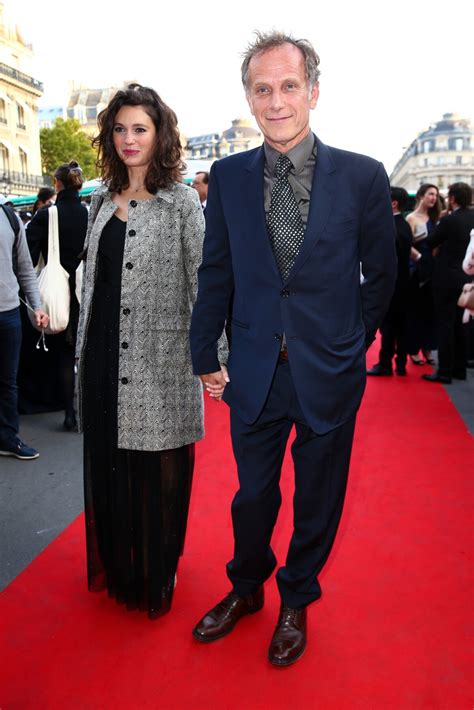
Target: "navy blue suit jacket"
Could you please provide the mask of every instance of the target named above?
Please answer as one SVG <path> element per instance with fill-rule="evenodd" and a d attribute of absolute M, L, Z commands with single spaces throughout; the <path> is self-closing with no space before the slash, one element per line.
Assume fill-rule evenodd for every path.
<path fill-rule="evenodd" d="M 216 344 L 224 326 L 229 300 L 233 292 L 232 342 L 228 365 L 230 381 L 225 390 L 224 399 L 246 423 L 253 423 L 261 412 L 270 388 L 280 350 L 282 334 L 286 334 L 292 376 L 301 407 L 312 430 L 322 434 L 342 424 L 357 410 L 365 387 L 365 351 L 373 339 L 392 296 L 396 273 L 395 232 L 387 177 L 382 164 L 370 158 L 326 146 L 317 139 L 317 157 L 313 180 L 309 213 L 304 242 L 287 280 L 283 284 L 273 253 L 266 226 L 263 189 L 264 151 L 262 147 L 217 161 L 211 168 L 206 218 L 206 230 L 197 299 L 193 313 L 190 337 L 194 372 L 202 375 L 219 370 Z M 365 279 L 361 287 L 360 268 Z"/>

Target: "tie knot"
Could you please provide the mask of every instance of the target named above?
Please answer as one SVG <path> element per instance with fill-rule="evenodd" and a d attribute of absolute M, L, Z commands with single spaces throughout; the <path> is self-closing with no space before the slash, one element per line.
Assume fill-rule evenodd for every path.
<path fill-rule="evenodd" d="M 291 170 L 293 165 L 290 159 L 285 155 L 280 155 L 276 163 L 275 172 L 277 178 L 283 177 L 287 177 Z"/>

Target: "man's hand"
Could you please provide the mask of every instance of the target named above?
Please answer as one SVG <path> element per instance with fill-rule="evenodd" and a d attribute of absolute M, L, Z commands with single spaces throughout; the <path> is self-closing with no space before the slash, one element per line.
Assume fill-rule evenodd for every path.
<path fill-rule="evenodd" d="M 226 385 L 230 380 L 228 375 L 227 368 L 223 365 L 221 365 L 221 370 L 213 373 L 199 375 L 204 387 L 212 398 L 217 400 L 221 399 Z"/>
<path fill-rule="evenodd" d="M 40 309 L 36 309 L 34 312 L 35 312 L 35 320 L 36 326 L 43 329 L 47 328 L 47 327 L 49 323 L 49 317 L 45 312 Z"/>

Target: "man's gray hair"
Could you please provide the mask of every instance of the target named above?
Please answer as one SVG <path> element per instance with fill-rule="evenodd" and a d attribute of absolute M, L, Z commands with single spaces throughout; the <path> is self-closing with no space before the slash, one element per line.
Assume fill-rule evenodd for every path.
<path fill-rule="evenodd" d="M 296 39 L 290 35 L 278 31 L 264 32 L 255 31 L 255 40 L 248 45 L 246 50 L 243 54 L 243 61 L 241 67 L 242 82 L 247 93 L 248 93 L 248 81 L 249 65 L 252 58 L 257 55 L 288 43 L 294 45 L 302 52 L 305 66 L 305 75 L 311 90 L 318 80 L 320 73 L 319 67 L 320 60 L 318 55 L 309 41 L 305 39 Z"/>

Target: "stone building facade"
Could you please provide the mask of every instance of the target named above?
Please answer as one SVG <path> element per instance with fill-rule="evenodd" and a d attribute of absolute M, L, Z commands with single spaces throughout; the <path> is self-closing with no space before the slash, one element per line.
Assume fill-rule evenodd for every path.
<path fill-rule="evenodd" d="M 426 130 L 420 133 L 413 141 L 395 166 L 390 177 L 390 184 L 405 188 L 410 192 L 415 192 L 422 183 L 431 183 L 438 186 L 440 190 L 446 191 L 450 184 L 461 181 L 467 183 L 474 188 L 474 129 L 471 121 L 453 113 L 445 113 L 441 120 L 433 124 Z"/>
<path fill-rule="evenodd" d="M 97 134 L 97 118 L 99 114 L 108 104 L 110 100 L 115 94 L 119 90 L 118 87 L 111 87 L 96 89 L 88 88 L 82 85 L 77 86 L 74 82 L 71 86 L 70 95 L 65 117 L 78 120 L 81 125 L 82 130 L 88 135 L 92 137 Z M 126 82 L 127 84 L 132 82 Z"/>
<path fill-rule="evenodd" d="M 18 28 L 9 19 L 2 3 L 0 3 L 0 193 L 7 195 L 25 195 L 35 191 L 43 184 L 41 165 L 38 112 L 38 99 L 43 95 L 43 84 L 34 77 L 32 71 L 34 57 L 32 47 L 24 41 Z"/>

